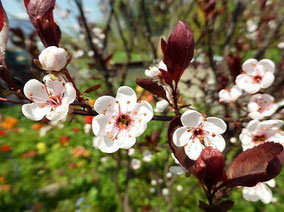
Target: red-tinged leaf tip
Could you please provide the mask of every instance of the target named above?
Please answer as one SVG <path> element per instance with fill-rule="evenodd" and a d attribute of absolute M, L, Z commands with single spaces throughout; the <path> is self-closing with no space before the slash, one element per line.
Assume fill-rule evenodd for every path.
<path fill-rule="evenodd" d="M 0 0 L 0 31 L 1 31 L 4 25 L 4 20 L 5 14 L 4 9 L 2 5 L 2 3 Z"/>
<path fill-rule="evenodd" d="M 157 82 L 155 82 L 149 79 L 139 78 L 136 79 L 136 84 L 143 88 L 144 89 L 157 96 L 167 100 L 166 93 L 163 87 L 157 84 Z"/>
<path fill-rule="evenodd" d="M 52 46 L 59 46 L 59 45 L 61 38 L 61 32 L 58 26 L 54 21 L 53 14 L 53 10 L 55 6 L 55 0 L 40 0 L 42 1 L 34 0 L 25 0 L 25 6 L 30 19 L 37 33 L 45 47 Z"/>
<path fill-rule="evenodd" d="M 6 68 L 7 68 L 5 61 L 6 48 L 7 46 L 9 35 L 9 21 L 5 11 L 2 5 L 1 0 L 0 3 L 0 19 L 4 18 L 3 19 L 3 21 L 2 26 L 0 30 L 0 61 L 2 65 Z M 1 26 L 1 22 L 0 24 Z"/>
<path fill-rule="evenodd" d="M 230 166 L 227 173 L 227 180 L 226 185 L 227 187 L 238 186 L 255 186 L 258 182 L 262 182 L 267 181 L 277 176 L 280 172 L 282 168 L 283 156 L 283 147 L 281 144 L 270 142 L 265 143 L 258 146 L 240 153 L 234 160 Z"/>
<path fill-rule="evenodd" d="M 174 155 L 182 166 L 189 172 L 192 173 L 192 167 L 194 164 L 196 162 L 188 158 L 186 154 L 185 155 L 184 147 L 177 147 L 173 142 L 173 134 L 177 128 L 182 126 L 180 119 L 180 116 L 176 116 L 170 123 L 168 129 L 167 136 L 169 145 Z"/>
<path fill-rule="evenodd" d="M 161 42 L 161 47 L 163 54 L 165 54 L 167 46 L 167 43 L 166 42 L 162 37 Z"/>
<path fill-rule="evenodd" d="M 199 201 L 199 207 L 205 211 L 208 212 L 226 212 L 230 210 L 234 205 L 234 202 L 230 200 L 225 200 L 227 201 L 224 201 L 216 205 L 209 205 L 202 201 Z"/>
<path fill-rule="evenodd" d="M 223 181 L 226 179 L 225 169 L 225 160 L 221 152 L 218 150 L 211 147 L 207 147 L 202 150 L 202 151 L 199 157 L 196 161 L 195 168 L 195 172 L 200 181 L 204 182 L 206 186 L 210 186 L 214 185 L 218 182 Z"/>
<path fill-rule="evenodd" d="M 164 54 L 164 58 L 163 60 L 167 67 L 172 79 L 173 79 L 177 84 L 180 79 L 182 75 L 185 70 L 189 65 L 193 57 L 194 51 L 194 40 L 193 35 L 188 26 L 186 23 L 179 21 L 176 25 L 173 31 L 168 40 L 167 44 L 165 46 L 165 42 L 162 41 L 162 46 Z"/>

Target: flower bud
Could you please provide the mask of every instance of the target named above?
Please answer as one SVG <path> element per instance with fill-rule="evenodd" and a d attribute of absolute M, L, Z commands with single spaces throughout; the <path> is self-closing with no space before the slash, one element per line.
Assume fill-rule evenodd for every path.
<path fill-rule="evenodd" d="M 67 55 L 66 51 L 62 48 L 58 48 L 55 46 L 51 46 L 43 50 L 39 56 L 39 60 L 42 66 L 45 70 L 52 71 L 59 71 L 63 68 L 64 68 L 67 62 Z"/>

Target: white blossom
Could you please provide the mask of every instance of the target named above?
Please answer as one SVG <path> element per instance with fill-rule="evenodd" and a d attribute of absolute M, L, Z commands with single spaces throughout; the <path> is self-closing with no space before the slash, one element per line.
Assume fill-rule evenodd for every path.
<path fill-rule="evenodd" d="M 141 166 L 141 161 L 137 159 L 132 159 L 131 162 L 131 167 L 135 170 L 139 169 Z"/>
<path fill-rule="evenodd" d="M 163 100 L 158 101 L 156 104 L 156 108 L 153 110 L 156 112 L 160 112 L 160 113 L 165 111 L 168 107 L 169 105 L 168 101 L 167 101 L 163 99 Z"/>
<path fill-rule="evenodd" d="M 52 71 L 59 71 L 65 67 L 67 62 L 67 55 L 66 51 L 62 48 L 59 48 L 55 46 L 50 46 L 43 50 L 39 56 L 39 60 L 42 66 L 45 70 Z"/>
<path fill-rule="evenodd" d="M 129 149 L 134 145 L 136 141 L 136 137 L 140 136 L 145 131 L 147 127 L 147 123 L 152 119 L 153 115 L 153 111 L 152 107 L 149 103 L 145 101 L 141 101 L 137 102 L 137 98 L 134 90 L 127 86 L 123 86 L 118 89 L 116 98 L 109 96 L 105 96 L 99 97 L 96 101 L 94 105 L 94 110 L 99 114 L 93 118 L 92 124 L 92 128 L 94 133 L 97 137 L 94 141 L 94 146 L 98 148 L 102 151 L 108 153 L 112 153 L 116 151 L 120 148 L 125 149 Z"/>
<path fill-rule="evenodd" d="M 246 93 L 253 94 L 257 92 L 262 88 L 267 88 L 273 84 L 274 80 L 274 74 L 275 66 L 274 62 L 268 59 L 264 59 L 258 62 L 256 59 L 248 59 L 243 63 L 242 68 L 244 72 L 236 77 L 236 84 L 237 84 L 239 88 L 243 89 Z"/>
<path fill-rule="evenodd" d="M 152 153 L 148 150 L 144 152 L 143 155 L 143 161 L 148 162 L 150 162 L 152 159 Z"/>
<path fill-rule="evenodd" d="M 85 134 L 91 133 L 90 132 L 92 128 L 92 125 L 90 124 L 85 124 L 84 126 L 84 130 Z"/>
<path fill-rule="evenodd" d="M 171 172 L 173 174 L 180 175 L 187 172 L 187 170 L 182 167 L 177 159 L 174 155 L 173 152 L 171 155 L 174 160 L 175 163 L 179 165 L 177 166 L 172 166 L 169 168 L 169 172 Z"/>
<path fill-rule="evenodd" d="M 233 137 L 231 137 L 230 140 L 231 143 L 234 144 L 237 142 L 237 138 Z"/>
<path fill-rule="evenodd" d="M 177 185 L 176 189 L 178 189 L 176 190 L 180 192 L 184 189 L 183 188 L 181 185 Z"/>
<path fill-rule="evenodd" d="M 167 178 L 170 178 L 174 175 L 170 172 L 168 172 L 166 175 Z"/>
<path fill-rule="evenodd" d="M 32 79 L 27 82 L 24 87 L 24 93 L 27 98 L 34 103 L 24 104 L 22 107 L 22 111 L 25 116 L 30 119 L 36 121 L 40 120 L 44 117 L 52 121 L 58 121 L 64 119 L 68 113 L 69 109 L 69 105 L 74 101 L 76 97 L 76 93 L 74 87 L 70 82 L 66 82 L 61 76 L 58 76 L 57 79 L 52 79 L 49 74 L 43 78 L 44 84 L 35 79 Z"/>
<path fill-rule="evenodd" d="M 163 188 L 162 190 L 162 194 L 165 196 L 169 195 L 169 190 L 167 188 Z"/>
<path fill-rule="evenodd" d="M 242 90 L 237 86 L 233 86 L 232 88 L 228 88 L 220 90 L 218 96 L 219 94 L 219 101 L 222 102 L 228 103 L 236 101 L 242 94 Z"/>
<path fill-rule="evenodd" d="M 284 144 L 284 132 L 279 129 L 283 124 L 283 121 L 279 120 L 269 120 L 260 122 L 259 120 L 253 120 L 248 123 L 247 127 L 243 129 L 240 135 L 240 139 L 242 143 L 242 146 L 244 151 L 246 150 L 254 147 L 265 142 L 274 142 Z"/>
<path fill-rule="evenodd" d="M 199 112 L 192 110 L 187 110 L 181 117 L 181 122 L 183 126 L 179 128 L 174 132 L 173 137 L 173 142 L 176 146 L 180 147 L 184 147 L 185 152 L 188 157 L 192 160 L 196 160 L 199 156 L 202 150 L 206 146 L 210 146 L 222 152 L 225 147 L 225 142 L 224 138 L 220 134 L 225 132 L 227 127 L 225 122 L 221 119 L 213 117 L 209 117 L 207 118 L 202 116 Z"/>
<path fill-rule="evenodd" d="M 160 61 L 158 65 L 156 66 L 150 67 L 150 68 L 145 70 L 145 75 L 150 78 L 157 78 L 160 74 L 161 73 L 160 70 L 161 69 L 165 71 L 167 71 L 167 67 L 163 61 Z"/>
<path fill-rule="evenodd" d="M 264 182 L 265 183 L 260 182 L 253 187 L 244 187 L 243 190 L 243 197 L 248 201 L 252 201 L 254 202 L 260 200 L 264 203 L 267 204 L 273 201 L 273 198 L 272 193 L 269 187 L 275 187 L 276 183 L 274 179 L 271 179 L 271 180 Z"/>
<path fill-rule="evenodd" d="M 151 185 L 155 186 L 156 184 L 157 186 L 157 181 L 155 180 L 151 180 Z"/>
<path fill-rule="evenodd" d="M 271 95 L 267 94 L 254 94 L 250 99 L 250 101 L 248 105 L 249 115 L 247 115 L 253 119 L 262 119 L 265 117 L 273 115 L 275 111 L 276 111 L 278 107 L 275 103 L 274 99 Z"/>
<path fill-rule="evenodd" d="M 130 148 L 128 151 L 128 155 L 131 156 L 135 153 L 135 149 L 134 148 Z"/>
<path fill-rule="evenodd" d="M 150 192 L 151 193 L 155 193 L 156 189 L 152 187 L 151 186 L 149 190 Z"/>

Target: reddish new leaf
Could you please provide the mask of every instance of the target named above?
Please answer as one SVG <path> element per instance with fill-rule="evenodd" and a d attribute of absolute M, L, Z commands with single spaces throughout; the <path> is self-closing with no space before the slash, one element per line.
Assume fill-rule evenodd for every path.
<path fill-rule="evenodd" d="M 90 93 L 100 88 L 101 86 L 101 84 L 97 84 L 85 90 L 83 93 Z"/>
<path fill-rule="evenodd" d="M 200 181 L 204 182 L 208 187 L 210 187 L 218 182 L 223 181 L 226 179 L 225 169 L 225 160 L 221 152 L 218 150 L 211 147 L 207 147 L 202 150 L 202 151 L 200 155 L 196 161 L 195 168 L 195 170 L 196 174 Z"/>
<path fill-rule="evenodd" d="M 58 26 L 54 21 L 53 14 L 53 10 L 55 6 L 55 0 L 25 0 L 25 5 L 30 19 L 37 33 L 45 47 L 52 46 L 59 46 L 59 45 L 61 38 L 61 32 Z"/>
<path fill-rule="evenodd" d="M 235 56 L 231 54 L 228 54 L 226 58 L 227 62 L 231 75 L 232 76 L 234 81 L 235 81 L 236 77 L 242 72 L 242 68 L 241 59 L 239 56 Z"/>
<path fill-rule="evenodd" d="M 0 3 L 0 61 L 2 65 L 6 68 L 7 68 L 5 61 L 6 48 L 7 46 L 9 35 L 9 21 L 5 11 L 2 5 L 1 0 Z"/>
<path fill-rule="evenodd" d="M 202 201 L 199 201 L 199 207 L 205 211 L 208 212 L 226 212 L 230 210 L 233 207 L 234 203 L 234 202 L 230 200 L 225 200 L 227 201 L 224 201 L 216 205 L 209 205 Z"/>
<path fill-rule="evenodd" d="M 167 44 L 163 40 L 161 41 L 163 53 L 164 53 L 164 57 L 163 61 L 167 66 L 168 72 L 170 73 L 172 80 L 174 80 L 177 84 L 180 79 L 183 73 L 190 63 L 194 53 L 194 40 L 193 35 L 186 23 L 179 21 L 175 27 L 173 31 L 168 40 Z"/>
<path fill-rule="evenodd" d="M 177 128 L 181 127 L 182 125 L 180 120 L 180 116 L 177 116 L 171 121 L 169 125 L 167 134 L 168 140 L 169 145 L 174 155 L 182 166 L 189 172 L 192 172 L 192 165 L 196 162 L 188 158 L 186 154 L 185 155 L 184 147 L 177 147 L 173 142 L 173 134 Z"/>
<path fill-rule="evenodd" d="M 166 93 L 163 87 L 159 85 L 155 82 L 151 80 L 142 78 L 137 78 L 136 80 L 136 84 L 143 88 L 144 89 L 155 95 L 164 99 L 167 99 L 166 94 Z"/>
<path fill-rule="evenodd" d="M 0 31 L 1 31 L 4 25 L 4 21 L 5 13 L 4 9 L 2 5 L 2 3 L 0 0 Z"/>
<path fill-rule="evenodd" d="M 282 168 L 283 146 L 280 144 L 271 142 L 267 142 L 251 149 L 245 151 L 238 155 L 234 160 L 230 166 L 227 173 L 227 179 L 226 186 L 230 187 L 235 186 L 255 186 L 258 182 L 262 182 L 267 181 L 277 176 L 280 172 Z"/>

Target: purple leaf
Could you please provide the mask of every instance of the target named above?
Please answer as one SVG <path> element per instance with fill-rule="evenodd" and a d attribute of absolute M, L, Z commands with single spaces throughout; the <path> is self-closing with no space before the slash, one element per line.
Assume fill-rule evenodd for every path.
<path fill-rule="evenodd" d="M 180 120 L 180 116 L 177 116 L 171 121 L 169 125 L 167 134 L 168 140 L 169 145 L 174 155 L 182 166 L 189 172 L 192 173 L 192 166 L 193 166 L 195 161 L 192 160 L 188 158 L 186 154 L 185 155 L 184 147 L 177 147 L 173 142 L 173 134 L 177 128 L 181 127 L 182 125 Z"/>
<path fill-rule="evenodd" d="M 226 179 L 225 166 L 225 160 L 221 152 L 218 150 L 211 147 L 207 147 L 202 150 L 202 151 L 200 155 L 196 161 L 195 168 L 195 170 L 196 174 L 200 181 L 204 182 L 205 186 L 211 187 L 212 185 L 216 185 L 217 182 L 223 181 Z"/>
<path fill-rule="evenodd" d="M 5 56 L 7 44 L 9 36 L 9 21 L 5 11 L 2 5 L 1 0 L 0 3 L 0 61 L 2 65 L 6 68 L 7 68 L 5 61 Z"/>
<path fill-rule="evenodd" d="M 163 87 L 159 85 L 155 82 L 151 80 L 142 78 L 137 78 L 136 80 L 136 84 L 143 88 L 144 89 L 157 96 L 167 100 L 166 93 Z"/>
<path fill-rule="evenodd" d="M 170 73 L 172 80 L 174 80 L 177 84 L 180 79 L 182 75 L 185 70 L 189 65 L 193 57 L 194 51 L 194 40 L 192 32 L 191 32 L 186 23 L 179 21 L 175 27 L 166 44 L 166 42 L 162 40 L 161 43 L 162 49 L 164 54 L 164 58 L 163 60 L 167 67 L 169 73 Z"/>
<path fill-rule="evenodd" d="M 227 187 L 238 186 L 249 186 L 247 187 L 255 186 L 259 182 L 263 182 L 272 179 L 277 176 L 280 172 L 282 168 L 283 156 L 283 147 L 281 144 L 270 142 L 265 143 L 257 146 L 251 149 L 245 151 L 239 154 L 234 160 L 230 166 L 227 172 L 227 180 L 226 185 Z"/>
<path fill-rule="evenodd" d="M 25 5 L 30 19 L 37 33 L 45 47 L 52 46 L 59 46 L 59 45 L 61 38 L 61 32 L 58 26 L 54 21 L 53 14 L 53 10 L 55 6 L 55 0 L 25 0 Z"/>

